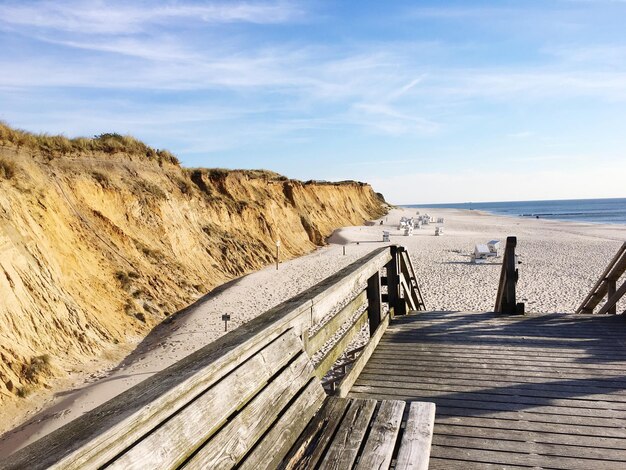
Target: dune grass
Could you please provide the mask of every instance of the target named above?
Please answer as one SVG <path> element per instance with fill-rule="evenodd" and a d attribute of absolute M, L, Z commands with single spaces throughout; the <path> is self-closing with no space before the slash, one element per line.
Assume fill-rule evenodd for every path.
<path fill-rule="evenodd" d="M 169 163 L 179 166 L 179 161 L 171 152 L 152 148 L 132 136 L 115 133 L 105 133 L 89 138 L 84 137 L 70 138 L 60 135 L 37 134 L 11 127 L 0 120 L 0 145 L 39 151 L 49 156 L 54 157 L 75 154 L 83 154 L 97 152 L 112 154 L 122 153 L 133 156 L 139 156 L 162 163 Z"/>

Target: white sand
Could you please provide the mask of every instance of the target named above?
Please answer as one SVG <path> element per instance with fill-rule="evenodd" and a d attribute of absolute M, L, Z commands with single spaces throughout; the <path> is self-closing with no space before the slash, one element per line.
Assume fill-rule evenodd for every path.
<path fill-rule="evenodd" d="M 91 376 L 94 381 L 77 386 L 74 390 L 58 393 L 55 398 L 44 403 L 23 420 L 24 424 L 4 435 L 0 441 L 0 455 L 4 456 L 39 438 L 177 361 L 224 334 L 223 313 L 231 314 L 229 330 L 306 289 L 372 250 L 388 244 L 381 242 L 383 229 L 391 231 L 391 243 L 406 246 L 413 260 L 428 309 L 481 311 L 493 309 L 500 270 L 500 257 L 484 265 L 471 265 L 469 256 L 475 244 L 499 238 L 503 246 L 507 235 L 516 235 L 521 262 L 517 301 L 524 301 L 528 312 L 573 312 L 582 300 L 626 237 L 626 226 L 572 223 L 488 215 L 480 212 L 445 209 L 418 209 L 423 213 L 445 218 L 444 235 L 434 237 L 435 223 L 415 231 L 412 237 L 402 236 L 397 227 L 400 217 L 414 215 L 416 210 L 398 209 L 383 218 L 384 226 L 377 225 L 343 228 L 330 237 L 330 245 L 303 257 L 281 264 L 278 271 L 272 266 L 242 278 L 216 290 L 157 329 L 145 340 L 120 365 L 109 372 L 95 371 Z M 342 254 L 342 244 L 347 244 L 346 255 Z M 626 307 L 622 302 L 620 311 Z"/>

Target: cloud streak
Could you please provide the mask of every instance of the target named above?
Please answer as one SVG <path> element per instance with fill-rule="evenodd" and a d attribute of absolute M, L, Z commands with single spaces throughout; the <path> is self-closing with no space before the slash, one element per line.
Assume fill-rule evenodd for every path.
<path fill-rule="evenodd" d="M 169 25 L 173 22 L 184 22 L 216 24 L 230 23 L 276 24 L 291 21 L 301 16 L 302 11 L 289 3 L 283 2 L 261 3 L 239 2 L 199 4 L 175 2 L 141 2 L 135 3 L 99 0 L 92 2 L 73 1 L 69 2 L 45 2 L 41 1 L 27 4 L 13 2 L 3 5 L 2 23 L 8 25 L 91 35 L 98 34 L 112 35 L 141 33 L 154 26 Z"/>

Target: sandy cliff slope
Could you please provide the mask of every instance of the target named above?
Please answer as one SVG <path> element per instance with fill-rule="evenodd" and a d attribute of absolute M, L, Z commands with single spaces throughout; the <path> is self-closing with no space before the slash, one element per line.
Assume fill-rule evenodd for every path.
<path fill-rule="evenodd" d="M 46 385 L 47 379 L 79 367 L 86 359 L 96 357 L 134 337 L 143 337 L 153 326 L 219 284 L 274 261 L 275 240 L 280 238 L 282 258 L 298 256 L 321 244 L 336 227 L 358 224 L 383 213 L 381 201 L 368 185 L 352 182 L 334 184 L 288 180 L 270 172 L 183 169 L 174 161 L 120 153 L 68 151 L 63 155 L 26 145 L 3 142 L 0 153 L 0 402 L 8 402 L 32 389 Z"/>

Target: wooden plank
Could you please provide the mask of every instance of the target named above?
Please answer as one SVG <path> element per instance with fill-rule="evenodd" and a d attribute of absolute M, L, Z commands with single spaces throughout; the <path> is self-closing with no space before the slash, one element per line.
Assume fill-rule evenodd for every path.
<path fill-rule="evenodd" d="M 311 296 L 311 325 L 315 325 L 321 322 L 335 306 L 346 298 L 365 287 L 368 279 L 375 273 L 388 263 L 391 258 L 389 247 L 382 247 L 352 264 L 357 265 L 348 271 L 342 270 L 336 274 L 329 277 L 322 288 L 318 290 L 317 285 L 308 291 Z"/>
<path fill-rule="evenodd" d="M 310 422 L 278 468 L 282 470 L 304 470 L 312 468 L 317 468 L 318 463 L 324 456 L 327 447 L 344 417 L 351 400 L 333 397 L 328 397 L 322 407 Z"/>
<path fill-rule="evenodd" d="M 404 401 L 390 400 L 383 400 L 374 421 L 361 456 L 356 467 L 357 470 L 388 469 L 391 463 L 406 403 Z"/>
<path fill-rule="evenodd" d="M 506 469 L 510 465 L 520 465 L 532 468 L 546 468 L 564 470 L 618 470 L 623 462 L 618 462 L 603 460 L 568 458 L 559 456 L 536 455 L 523 452 L 516 452 L 494 451 L 449 446 L 433 445 L 432 455 L 441 458 L 465 461 L 464 466 L 457 466 L 456 468 L 482 468 L 482 464 L 499 464 Z M 455 468 L 450 465 L 446 468 Z"/>
<path fill-rule="evenodd" d="M 468 470 L 469 468 L 476 467 L 476 463 L 458 459 L 440 458 L 434 457 L 431 453 L 429 469 L 432 470 Z M 492 464 L 484 462 L 481 462 L 479 466 L 480 470 L 529 470 L 530 467 L 526 466 L 517 466 L 497 464 Z"/>
<path fill-rule="evenodd" d="M 388 296 L 389 310 L 392 315 L 406 315 L 406 307 L 400 296 L 400 281 L 399 276 L 398 251 L 399 247 L 395 246 L 391 246 L 390 251 L 391 259 L 386 265 L 388 288 L 387 298 Z"/>
<path fill-rule="evenodd" d="M 472 356 L 479 357 L 484 355 L 500 357 L 516 356 L 522 358 L 530 358 L 541 357 L 545 361 L 553 361 L 557 362 L 568 361 L 577 361 L 585 364 L 604 363 L 610 362 L 620 365 L 626 364 L 626 354 L 620 354 L 617 350 L 615 354 L 605 353 L 591 353 L 579 348 L 531 348 L 500 346 L 484 346 L 467 344 L 462 346 L 449 344 L 443 351 L 439 344 L 433 343 L 423 344 L 412 344 L 410 350 L 413 354 L 435 355 L 455 357 Z M 383 338 L 377 351 L 406 352 L 407 348 L 404 343 L 400 344 L 391 341 L 387 338 Z"/>
<path fill-rule="evenodd" d="M 520 451 L 515 448 L 516 442 L 533 443 L 540 445 L 546 445 L 546 447 L 536 447 L 532 449 L 532 453 L 542 453 L 546 450 L 553 451 L 559 455 L 570 456 L 590 457 L 600 451 L 604 454 L 596 454 L 595 458 L 618 459 L 626 456 L 626 439 L 590 436 L 585 436 L 584 440 L 578 435 L 572 435 L 563 427 L 563 433 L 551 432 L 531 432 L 523 430 L 512 430 L 508 428 L 502 428 L 497 430 L 480 428 L 473 426 L 455 425 L 445 424 L 437 418 L 436 423 L 437 436 L 451 436 L 490 440 L 507 441 L 512 448 L 511 452 Z M 548 447 L 556 444 L 562 447 Z M 472 441 L 465 441 L 465 445 Z"/>
<path fill-rule="evenodd" d="M 623 376 L 626 371 L 626 364 L 597 363 L 587 364 L 562 361 L 562 362 L 542 360 L 537 357 L 526 358 L 518 356 L 495 357 L 475 356 L 461 356 L 455 357 L 448 355 L 428 355 L 413 353 L 402 354 L 404 361 L 413 363 L 417 361 L 432 364 L 453 363 L 458 365 L 473 364 L 488 364 L 489 368 L 493 365 L 512 366 L 516 367 L 520 366 L 530 369 L 552 370 L 565 371 L 577 371 L 585 373 L 604 375 L 605 374 Z M 395 360 L 398 354 L 394 351 L 382 350 L 376 350 L 376 360 Z"/>
<path fill-rule="evenodd" d="M 389 313 L 383 319 L 378 328 L 371 337 L 365 348 L 364 347 L 359 356 L 353 364 L 351 369 L 344 377 L 341 382 L 335 390 L 335 394 L 341 397 L 347 396 L 352 386 L 356 381 L 359 375 L 367 363 L 372 353 L 375 349 L 383 335 L 389 323 Z"/>
<path fill-rule="evenodd" d="M 618 261 L 626 252 L 626 242 L 624 242 L 607 266 L 605 270 L 581 304 L 578 308 L 575 313 L 580 314 L 584 314 L 586 313 L 591 314 L 595 308 L 606 294 L 607 290 L 606 280 L 611 272 L 611 271 Z"/>
<path fill-rule="evenodd" d="M 403 300 L 408 306 L 409 310 L 414 311 L 418 309 L 418 305 L 415 302 L 414 298 L 412 294 L 412 289 L 407 282 L 407 280 L 403 272 L 401 272 L 399 278 L 400 276 L 400 284 L 404 295 Z"/>
<path fill-rule="evenodd" d="M 350 406 L 336 434 L 331 442 L 328 450 L 320 466 L 321 469 L 338 470 L 342 470 L 352 468 L 364 437 L 368 429 L 368 426 L 376 406 L 376 400 L 351 400 Z"/>
<path fill-rule="evenodd" d="M 435 404 L 423 402 L 411 402 L 409 410 L 409 414 L 406 426 L 402 438 L 398 454 L 396 466 L 396 470 L 403 470 L 407 469 L 416 470 L 428 470 L 430 450 L 433 434 L 435 414 Z"/>
<path fill-rule="evenodd" d="M 183 466 L 186 470 L 203 469 L 222 469 L 231 468 L 238 463 L 273 423 L 293 397 L 313 379 L 313 370 L 307 356 L 304 352 L 280 374 L 276 377 L 211 439 L 192 456 Z"/>
<path fill-rule="evenodd" d="M 303 391 L 294 403 L 292 403 L 252 452 L 248 454 L 238 468 L 244 470 L 272 470 L 276 469 L 312 418 L 322 405 L 326 397 L 325 393 L 317 380 L 312 380 Z"/>
<path fill-rule="evenodd" d="M 437 359 L 423 360 L 418 363 L 410 358 L 392 358 L 397 369 L 406 370 L 418 370 L 444 368 L 451 371 L 460 370 L 465 370 L 469 367 L 481 367 L 480 373 L 517 376 L 554 377 L 562 380 L 586 378 L 591 379 L 613 380 L 622 382 L 626 380 L 622 371 L 592 369 L 560 368 L 555 365 L 536 366 L 523 361 L 516 360 L 506 361 L 506 363 L 488 362 L 485 367 L 480 360 L 449 361 Z M 373 364 L 385 364 L 385 358 L 380 355 L 377 355 L 371 359 Z"/>
<path fill-rule="evenodd" d="M 388 380 L 383 382 L 379 381 L 361 380 L 358 387 L 368 387 L 382 389 L 393 389 L 399 392 L 413 393 L 421 397 L 427 397 L 435 399 L 439 397 L 451 397 L 464 396 L 467 400 L 506 403 L 513 402 L 518 405 L 527 405 L 531 410 L 532 406 L 548 404 L 555 407 L 569 408 L 573 413 L 580 409 L 585 413 L 589 410 L 594 410 L 589 413 L 598 416 L 608 412 L 607 417 L 619 418 L 618 412 L 626 412 L 626 404 L 613 402 L 592 400 L 576 400 L 526 396 L 519 396 L 505 389 L 502 393 L 493 393 L 488 388 L 484 393 L 480 393 L 485 389 L 469 390 L 463 390 L 466 388 L 457 386 L 449 387 L 441 386 L 436 389 L 429 387 L 423 387 L 419 384 Z"/>
<path fill-rule="evenodd" d="M 450 398 L 433 397 L 417 393 L 403 392 L 392 389 L 379 389 L 362 392 L 357 387 L 349 396 L 353 398 L 371 398 L 379 400 L 389 399 L 410 401 L 419 400 L 428 400 L 436 403 L 438 412 L 460 416 L 483 416 L 495 418 L 518 420 L 524 420 L 547 423 L 559 423 L 577 425 L 590 425 L 611 428 L 623 428 L 623 418 L 594 416 L 593 409 L 584 414 L 579 413 L 579 409 L 572 410 L 565 408 L 544 406 L 531 408 L 517 405 L 513 403 L 501 403 L 497 402 L 491 403 L 469 400 L 464 397 Z"/>
<path fill-rule="evenodd" d="M 455 414 L 447 414 L 446 410 L 440 407 L 437 408 L 436 431 L 439 432 L 439 426 L 448 424 L 462 426 L 477 430 L 477 434 L 483 432 L 491 433 L 496 437 L 501 430 L 523 431 L 539 439 L 549 439 L 545 436 L 551 436 L 551 439 L 561 439 L 560 443 L 566 443 L 565 439 L 570 439 L 578 445 L 587 446 L 618 448 L 626 449 L 625 431 L 621 428 L 609 428 L 584 424 L 575 425 L 557 422 L 550 423 L 522 420 L 483 416 L 459 416 Z"/>
<path fill-rule="evenodd" d="M 292 330 L 288 330 L 284 335 L 259 352 L 230 374 L 193 401 L 190 405 L 186 407 L 109 464 L 112 469 L 127 469 L 176 467 L 217 431 L 232 413 L 244 406 L 269 379 L 296 356 L 301 353 L 301 343 Z M 323 393 L 322 387 L 318 384 L 319 393 Z"/>
<path fill-rule="evenodd" d="M 615 289 L 615 281 L 608 281 L 608 299 L 604 306 L 599 310 L 598 314 L 606 314 L 606 313 L 615 315 L 617 302 L 626 294 L 626 279 L 617 291 Z"/>
<path fill-rule="evenodd" d="M 417 294 L 416 290 L 416 286 L 413 282 L 413 278 L 409 267 L 408 254 L 405 249 L 400 252 L 400 263 L 401 273 L 405 281 L 405 297 L 408 297 L 410 300 L 410 310 L 415 311 L 420 310 L 421 306 L 420 303 L 420 299 Z"/>
<path fill-rule="evenodd" d="M 332 347 L 327 351 L 323 357 L 315 366 L 315 376 L 320 379 L 325 376 L 327 372 L 331 369 L 333 365 L 341 355 L 345 352 L 347 347 L 354 338 L 361 330 L 367 322 L 367 311 L 364 311 L 354 322 L 351 327 L 347 329 Z"/>
<path fill-rule="evenodd" d="M 412 261 L 407 251 L 404 251 L 406 258 L 405 258 L 407 265 L 410 270 L 411 277 L 415 280 L 415 290 L 417 297 L 419 306 L 418 310 L 426 310 L 425 303 L 423 297 L 416 274 L 416 272 Z"/>
<path fill-rule="evenodd" d="M 378 272 L 368 279 L 367 289 L 366 290 L 368 306 L 368 315 L 370 331 L 375 331 L 379 324 L 382 318 L 382 308 L 381 285 L 380 272 Z"/>
<path fill-rule="evenodd" d="M 348 320 L 361 308 L 367 303 L 367 296 L 365 290 L 359 294 L 339 312 L 335 315 L 318 330 L 308 338 L 305 344 L 305 349 L 307 353 L 311 357 L 330 339 L 335 335 L 340 326 L 344 324 Z"/>
<path fill-rule="evenodd" d="M 459 380 L 455 377 L 431 378 L 431 377 L 399 376 L 393 372 L 385 374 L 386 368 L 381 369 L 381 373 L 368 369 L 362 372 L 358 380 L 359 386 L 371 387 L 382 386 L 403 386 L 415 389 L 459 393 L 484 392 L 505 396 L 513 395 L 523 397 L 536 397 L 544 400 L 561 399 L 569 399 L 582 404 L 589 402 L 609 408 L 616 407 L 622 410 L 626 405 L 626 395 L 609 395 L 606 390 L 595 390 L 587 388 L 578 388 L 560 389 L 549 382 L 525 385 L 512 382 L 494 382 L 483 380 L 479 377 L 475 379 L 463 379 Z M 535 387 L 527 385 L 536 385 Z"/>

